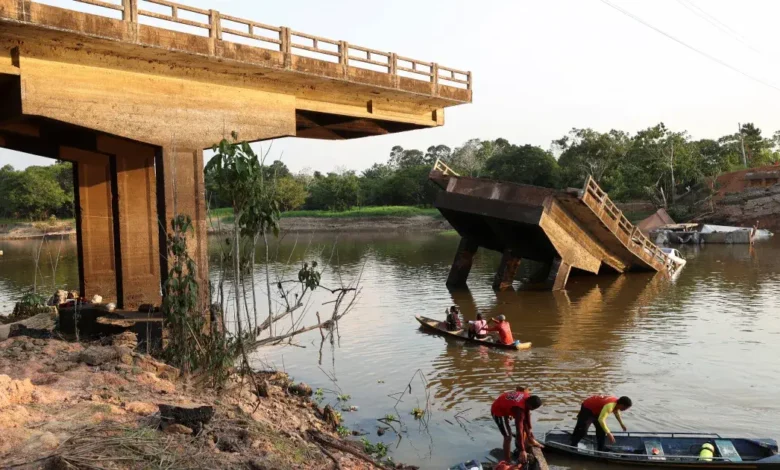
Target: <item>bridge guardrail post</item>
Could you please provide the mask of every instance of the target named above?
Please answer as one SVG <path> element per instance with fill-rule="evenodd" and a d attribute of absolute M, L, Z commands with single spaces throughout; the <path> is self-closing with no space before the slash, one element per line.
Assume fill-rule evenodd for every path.
<path fill-rule="evenodd" d="M 349 45 L 347 41 L 339 41 L 339 59 L 342 69 L 342 73 L 345 78 L 348 77 L 349 59 Z"/>
<path fill-rule="evenodd" d="M 221 40 L 222 38 L 221 18 L 219 12 L 213 9 L 209 11 L 209 20 L 210 30 L 209 28 L 210 38 L 216 40 Z"/>
<path fill-rule="evenodd" d="M 284 67 L 289 70 L 292 66 L 291 47 L 291 32 L 289 27 L 281 27 L 280 36 L 281 46 L 280 48 L 283 55 Z"/>
<path fill-rule="evenodd" d="M 431 78 L 432 94 L 437 95 L 439 94 L 439 85 L 438 81 L 439 77 L 438 64 L 434 62 L 431 66 Z"/>

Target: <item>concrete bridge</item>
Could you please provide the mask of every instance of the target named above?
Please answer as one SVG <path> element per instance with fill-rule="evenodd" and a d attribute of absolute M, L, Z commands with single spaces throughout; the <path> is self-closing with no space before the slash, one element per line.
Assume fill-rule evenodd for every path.
<path fill-rule="evenodd" d="M 669 275 L 677 271 L 679 266 L 626 219 L 626 218 L 590 176 L 582 190 L 564 191 L 541 187 L 459 176 L 438 161 L 429 178 L 444 190 L 438 194 L 435 205 L 462 237 L 447 282 L 449 287 L 461 287 L 466 285 L 474 254 L 480 246 L 503 254 L 493 281 L 493 288 L 497 290 L 511 289 L 522 259 L 536 261 L 530 283 L 556 291 L 564 288 L 572 269 L 598 274 L 606 272 L 621 273 L 633 270 L 654 270 Z"/>
<path fill-rule="evenodd" d="M 446 107 L 471 102 L 472 73 L 339 41 L 163 0 L 75 0 L 62 3 L 86 5 L 90 14 L 24 0 L 0 0 L 0 147 L 73 162 L 76 188 L 76 215 L 81 291 L 87 298 L 97 293 L 125 308 L 160 302 L 161 282 L 168 270 L 165 244 L 167 223 L 177 212 L 191 215 L 196 224 L 190 252 L 200 267 L 201 292 L 207 296 L 207 253 L 203 150 L 237 130 L 242 140 L 257 141 L 290 136 L 319 139 L 348 139 L 442 126 Z M 191 33 L 176 31 L 186 26 Z"/>

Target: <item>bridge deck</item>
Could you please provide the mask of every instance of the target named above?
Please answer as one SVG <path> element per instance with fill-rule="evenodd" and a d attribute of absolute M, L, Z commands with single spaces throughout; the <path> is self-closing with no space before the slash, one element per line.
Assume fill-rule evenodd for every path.
<path fill-rule="evenodd" d="M 479 246 L 503 253 L 503 259 L 494 283 L 495 288 L 509 288 L 520 259 L 531 259 L 552 270 L 539 273 L 534 280 L 546 283 L 548 287 L 563 288 L 571 267 L 597 274 L 606 266 L 620 273 L 632 270 L 653 270 L 670 274 L 679 267 L 633 225 L 626 218 L 593 179 L 589 178 L 582 190 L 562 191 L 540 187 L 458 176 L 441 164 L 430 173 L 430 179 L 444 189 L 437 197 L 436 206 L 463 238 L 448 283 L 454 286 L 465 283 L 473 254 Z"/>

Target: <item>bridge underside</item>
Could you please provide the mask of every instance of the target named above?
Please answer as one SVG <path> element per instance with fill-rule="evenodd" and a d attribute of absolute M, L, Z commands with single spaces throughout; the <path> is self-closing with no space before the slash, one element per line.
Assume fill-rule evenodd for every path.
<path fill-rule="evenodd" d="M 0 0 L 0 147 L 73 162 L 81 294 L 89 298 L 96 293 L 128 310 L 144 303 L 160 304 L 162 283 L 168 270 L 166 239 L 167 227 L 175 214 L 191 215 L 195 230 L 190 239 L 190 254 L 198 265 L 202 306 L 208 301 L 208 266 L 203 151 L 235 131 L 241 140 L 253 142 L 283 137 L 326 139 L 352 139 L 444 125 L 443 108 L 471 101 L 471 91 L 398 76 L 397 71 L 381 73 L 350 66 L 346 47 L 337 63 L 299 56 L 291 52 L 288 28 L 280 52 L 223 41 L 218 25 L 220 14 L 212 10 L 205 37 L 138 23 L 137 0 L 122 1 L 123 20 L 64 9 L 25 0 Z M 176 11 L 192 7 L 174 6 L 171 20 L 180 21 Z"/>
<path fill-rule="evenodd" d="M 493 288 L 497 290 L 511 289 L 522 260 L 533 261 L 525 287 L 557 290 L 564 288 L 572 269 L 598 274 L 606 272 L 621 273 L 630 270 L 653 270 L 659 268 L 629 249 L 603 224 L 599 216 L 581 201 L 581 194 L 532 186 L 448 175 L 434 170 L 430 178 L 444 189 L 437 196 L 435 205 L 462 237 L 447 282 L 450 287 L 466 286 L 474 255 L 480 247 L 501 253 L 502 257 L 493 281 Z"/>

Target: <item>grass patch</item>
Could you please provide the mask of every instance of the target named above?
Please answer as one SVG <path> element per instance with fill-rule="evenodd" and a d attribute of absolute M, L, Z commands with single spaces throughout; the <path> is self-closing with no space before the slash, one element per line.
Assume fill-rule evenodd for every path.
<path fill-rule="evenodd" d="M 367 207 L 355 208 L 344 211 L 312 210 L 301 210 L 284 212 L 281 214 L 282 218 L 301 217 L 324 218 L 354 218 L 377 217 L 410 217 L 419 216 L 442 217 L 436 208 L 423 208 L 411 206 L 377 206 L 375 207 Z M 209 215 L 215 218 L 220 218 L 222 223 L 233 223 L 234 219 L 232 209 L 229 208 L 211 209 Z"/>

